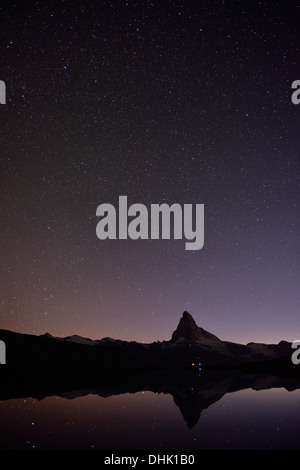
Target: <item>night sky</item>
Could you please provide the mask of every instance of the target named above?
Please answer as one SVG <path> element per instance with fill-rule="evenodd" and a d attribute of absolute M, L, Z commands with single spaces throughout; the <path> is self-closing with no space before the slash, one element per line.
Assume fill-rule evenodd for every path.
<path fill-rule="evenodd" d="M 300 338 L 299 305 L 299 132 L 300 107 L 291 103 L 292 82 L 300 78 L 300 2 L 238 1 L 128 1 L 98 1 L 0 2 L 1 39 L 0 78 L 6 83 L 7 103 L 0 106 L 1 180 L 1 328 L 32 334 L 50 333 L 57 336 L 76 334 L 96 339 L 107 337 L 148 342 L 170 339 L 184 310 L 190 311 L 198 325 L 223 339 L 244 343 L 251 341 L 274 342 L 284 339 L 292 341 Z M 184 240 L 99 240 L 96 235 L 96 208 L 104 202 L 117 206 L 120 195 L 128 195 L 128 204 L 205 204 L 205 243 L 200 251 L 185 251 Z"/>

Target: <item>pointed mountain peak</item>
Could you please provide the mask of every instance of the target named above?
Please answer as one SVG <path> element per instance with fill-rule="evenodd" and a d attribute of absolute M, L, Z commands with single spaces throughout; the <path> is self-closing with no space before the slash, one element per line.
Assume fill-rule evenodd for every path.
<path fill-rule="evenodd" d="M 185 332 L 193 330 L 196 328 L 198 328 L 194 319 L 190 313 L 186 311 L 184 311 L 177 328 L 178 331 Z"/>
<path fill-rule="evenodd" d="M 208 332 L 202 328 L 198 327 L 194 319 L 190 313 L 185 310 L 174 333 L 173 331 L 171 342 L 177 342 L 178 340 L 199 343 L 209 343 L 214 342 L 222 343 L 216 336 Z"/>
<path fill-rule="evenodd" d="M 194 319 L 190 313 L 186 311 L 185 310 L 174 333 L 173 331 L 172 337 L 172 341 L 176 341 L 181 338 L 192 341 L 197 336 L 197 332 L 198 328 Z"/>
<path fill-rule="evenodd" d="M 184 310 L 181 320 L 185 320 L 192 321 L 194 324 L 195 322 L 195 321 L 191 314 L 189 312 L 185 311 Z"/>

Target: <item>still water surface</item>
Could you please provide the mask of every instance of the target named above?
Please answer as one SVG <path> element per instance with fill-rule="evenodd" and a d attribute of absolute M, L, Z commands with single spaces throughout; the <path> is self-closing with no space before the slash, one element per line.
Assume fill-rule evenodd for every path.
<path fill-rule="evenodd" d="M 300 390 L 288 391 L 283 388 L 275 389 L 256 391 L 248 389 L 226 394 L 220 399 L 201 411 L 199 419 L 197 414 L 195 423 L 187 423 L 179 407 L 175 403 L 172 395 L 147 391 L 104 397 L 85 391 L 78 394 L 88 393 L 87 395 L 74 397 L 48 396 L 40 400 L 33 398 L 11 399 L 0 402 L 0 449 L 98 449 L 111 450 L 140 449 L 151 450 L 250 449 L 300 449 Z"/>

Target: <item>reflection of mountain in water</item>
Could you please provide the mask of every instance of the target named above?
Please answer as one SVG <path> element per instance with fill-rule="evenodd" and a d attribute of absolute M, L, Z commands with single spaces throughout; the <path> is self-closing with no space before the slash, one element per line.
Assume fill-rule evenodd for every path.
<path fill-rule="evenodd" d="M 104 397 L 141 391 L 150 391 L 172 395 L 189 427 L 193 427 L 197 422 L 203 409 L 207 408 L 227 393 L 248 388 L 261 389 L 276 387 L 285 387 L 288 391 L 300 388 L 300 367 L 294 366 L 291 360 L 291 343 L 282 341 L 276 345 L 252 343 L 245 345 L 222 341 L 214 335 L 197 326 L 193 318 L 188 312 L 184 312 L 180 321 L 170 340 L 145 344 L 111 339 L 93 340 L 76 336 L 56 338 L 48 334 L 40 336 L 20 334 L 0 329 L 0 340 L 5 341 L 7 354 L 7 365 L 1 366 L 1 381 L 0 400 L 11 398 L 30 396 L 40 398 L 49 395 L 58 395 L 70 398 L 90 393 Z M 199 374 L 198 363 L 204 364 L 204 369 Z"/>
<path fill-rule="evenodd" d="M 30 396 L 39 399 L 52 395 L 64 397 L 70 399 L 91 394 L 107 397 L 128 393 L 134 393 L 142 391 L 151 391 L 155 393 L 172 394 L 175 403 L 180 410 L 189 428 L 193 428 L 197 423 L 203 410 L 219 400 L 227 393 L 233 392 L 249 388 L 260 390 L 275 388 L 283 388 L 292 391 L 300 388 L 300 377 L 285 377 L 263 373 L 245 373 L 234 369 L 221 371 L 211 370 L 204 371 L 188 370 L 157 370 L 141 372 L 133 371 L 106 373 L 96 377 L 94 373 L 90 371 L 80 374 L 76 371 L 70 371 L 68 375 L 53 371 L 34 373 L 28 375 L 28 371 L 13 373 L 7 370 L 1 373 L 3 380 L 0 392 L 0 400 Z"/>

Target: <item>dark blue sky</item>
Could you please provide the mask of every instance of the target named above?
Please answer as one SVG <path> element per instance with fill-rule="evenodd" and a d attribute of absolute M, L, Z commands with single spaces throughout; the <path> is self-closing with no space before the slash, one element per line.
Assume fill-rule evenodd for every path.
<path fill-rule="evenodd" d="M 300 337 L 299 308 L 299 107 L 291 103 L 291 83 L 299 78 L 299 2 L 177 2 L 69 1 L 39 2 L 10 2 L 0 10 L 2 35 L 0 79 L 6 82 L 8 104 L 0 106 L 1 172 L 1 328 L 36 334 L 49 333 L 60 336 L 76 334 L 93 338 L 111 337 L 148 342 L 170 338 L 184 310 L 188 310 L 199 325 L 225 340 L 277 342 L 281 339 L 295 340 Z M 185 251 L 183 240 L 99 240 L 96 235 L 96 208 L 103 203 L 118 204 L 119 195 L 127 195 L 129 203 L 205 204 L 205 245 L 200 251 Z"/>

